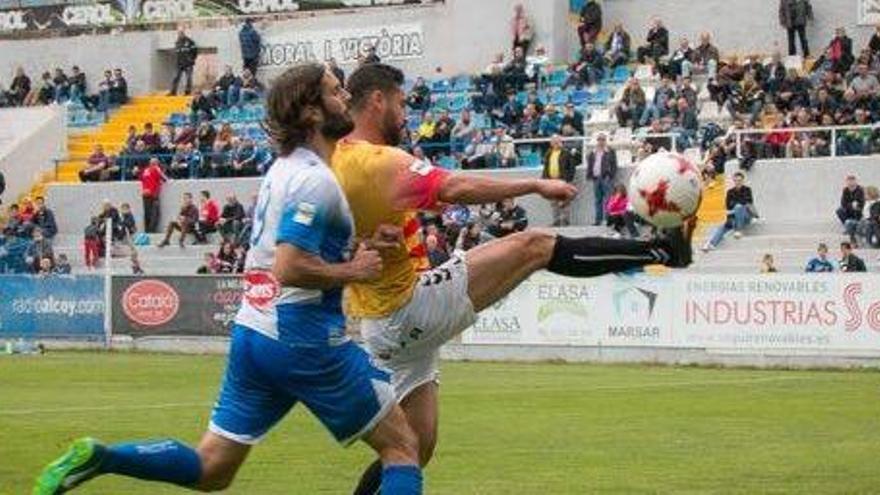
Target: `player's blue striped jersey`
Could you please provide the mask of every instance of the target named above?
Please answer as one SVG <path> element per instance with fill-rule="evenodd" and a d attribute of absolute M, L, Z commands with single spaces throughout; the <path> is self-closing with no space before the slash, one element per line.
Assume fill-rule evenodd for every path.
<path fill-rule="evenodd" d="M 306 252 L 319 256 L 328 263 L 338 263 L 347 258 L 353 229 L 353 220 L 348 204 L 332 172 L 321 158 L 308 149 L 299 148 L 289 155 L 278 158 L 262 182 L 254 214 L 250 250 L 247 256 L 243 301 L 235 321 L 248 328 L 253 329 L 271 338 L 296 346 L 320 346 L 345 342 L 345 320 L 341 308 L 342 289 L 318 290 L 281 286 L 272 275 L 276 244 L 290 244 Z"/>

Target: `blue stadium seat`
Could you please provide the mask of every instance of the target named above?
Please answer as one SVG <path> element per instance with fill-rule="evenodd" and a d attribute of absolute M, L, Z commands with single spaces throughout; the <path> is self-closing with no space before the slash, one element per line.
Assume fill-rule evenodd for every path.
<path fill-rule="evenodd" d="M 569 93 L 563 90 L 559 90 L 552 94 L 550 101 L 553 104 L 557 106 L 563 106 L 569 102 Z"/>
<path fill-rule="evenodd" d="M 455 78 L 452 87 L 452 91 L 463 92 L 469 92 L 473 90 L 473 86 L 472 79 L 467 75 Z"/>
<path fill-rule="evenodd" d="M 490 121 L 488 117 L 485 113 L 473 113 L 472 116 L 472 122 L 474 126 L 478 129 L 488 129 L 490 126 Z"/>
<path fill-rule="evenodd" d="M 449 80 L 444 79 L 440 79 L 432 82 L 431 87 L 432 92 L 437 93 L 444 93 L 450 90 L 451 86 L 452 86 Z"/>
<path fill-rule="evenodd" d="M 528 93 L 525 91 L 518 91 L 516 95 L 516 102 L 521 105 L 525 105 L 528 99 Z"/>
<path fill-rule="evenodd" d="M 583 89 L 578 89 L 573 91 L 571 95 L 571 101 L 577 106 L 581 106 L 588 102 L 590 98 L 589 92 Z"/>
<path fill-rule="evenodd" d="M 437 160 L 437 164 L 442 168 L 449 170 L 453 170 L 458 168 L 458 164 L 457 160 L 453 157 L 448 155 L 442 155 Z"/>
<path fill-rule="evenodd" d="M 563 69 L 558 69 L 551 72 L 547 80 L 547 84 L 553 87 L 561 87 L 565 83 L 568 78 L 568 74 L 567 70 Z"/>
<path fill-rule="evenodd" d="M 631 76 L 631 71 L 629 67 L 625 66 L 617 66 L 610 77 L 610 81 L 616 83 L 621 83 L 627 81 Z"/>
<path fill-rule="evenodd" d="M 541 167 L 542 163 L 541 156 L 537 152 L 533 151 L 529 151 L 520 155 L 520 164 L 522 167 L 533 168 Z"/>
<path fill-rule="evenodd" d="M 468 93 L 459 93 L 454 96 L 449 102 L 448 109 L 452 112 L 460 112 L 468 107 L 470 103 L 470 99 Z"/>

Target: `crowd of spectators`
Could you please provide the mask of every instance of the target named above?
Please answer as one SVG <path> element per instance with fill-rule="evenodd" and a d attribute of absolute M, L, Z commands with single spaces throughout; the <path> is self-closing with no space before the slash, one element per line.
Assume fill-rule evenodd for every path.
<path fill-rule="evenodd" d="M 71 268 L 66 255 L 60 254 L 56 257 L 53 248 L 53 240 L 59 231 L 53 210 L 46 206 L 44 198 L 37 197 L 32 200 L 26 197 L 19 203 L 10 204 L 7 209 L 7 219 L 2 231 L 2 239 L 0 239 L 0 273 L 21 273 L 40 274 L 57 273 L 61 274 L 70 273 Z"/>
<path fill-rule="evenodd" d="M 14 107 L 71 103 L 80 104 L 89 109 L 105 111 L 111 107 L 123 104 L 128 100 L 128 86 L 122 70 L 118 68 L 105 70 L 102 78 L 98 83 L 96 88 L 90 88 L 85 73 L 75 64 L 67 74 L 63 68 L 57 67 L 52 71 L 44 71 L 38 80 L 32 80 L 22 67 L 17 67 L 7 88 L 0 80 L 0 107 Z"/>

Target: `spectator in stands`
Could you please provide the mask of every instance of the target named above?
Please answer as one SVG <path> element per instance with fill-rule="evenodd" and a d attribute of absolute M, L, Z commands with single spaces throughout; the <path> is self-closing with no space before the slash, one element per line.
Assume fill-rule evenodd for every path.
<path fill-rule="evenodd" d="M 190 105 L 191 111 L 191 121 L 196 123 L 214 120 L 221 107 L 221 102 L 215 97 L 215 93 L 205 89 L 197 96 L 192 100 Z M 229 101 L 229 106 L 237 104 L 237 102 Z"/>
<path fill-rule="evenodd" d="M 203 264 L 197 269 L 196 274 L 214 274 L 219 273 L 219 263 L 215 254 L 211 252 L 206 252 L 203 256 Z"/>
<path fill-rule="evenodd" d="M 427 255 L 431 268 L 435 268 L 440 266 L 450 259 L 447 252 L 439 246 L 438 238 L 434 235 L 426 235 L 425 240 Z"/>
<path fill-rule="evenodd" d="M 242 78 L 239 101 L 236 104 L 245 104 L 259 99 L 262 92 L 262 86 L 253 74 L 249 70 L 245 69 L 242 73 Z"/>
<path fill-rule="evenodd" d="M 435 120 L 431 111 L 425 111 L 422 115 L 422 120 L 416 132 L 413 144 L 428 143 L 433 141 L 437 125 Z"/>
<path fill-rule="evenodd" d="M 686 98 L 682 97 L 677 100 L 677 102 L 670 131 L 678 134 L 677 141 L 678 149 L 683 150 L 689 148 L 695 139 L 696 139 L 699 125 L 696 113 L 690 106 Z"/>
<path fill-rule="evenodd" d="M 533 82 L 538 83 L 541 79 L 544 69 L 551 64 L 552 60 L 548 55 L 545 47 L 539 44 L 535 49 L 533 55 L 526 55 L 526 76 Z"/>
<path fill-rule="evenodd" d="M 514 52 L 519 47 L 524 57 L 528 52 L 534 36 L 534 32 L 532 24 L 522 4 L 516 4 L 514 7 L 514 16 L 511 22 L 512 44 Z"/>
<path fill-rule="evenodd" d="M 472 120 L 470 110 L 464 109 L 461 114 L 459 121 L 455 123 L 451 133 L 452 151 L 458 153 L 464 150 L 465 146 L 472 141 L 474 135 L 477 129 Z"/>
<path fill-rule="evenodd" d="M 235 244 L 235 255 L 236 255 L 234 267 L 234 273 L 244 273 L 245 269 L 246 263 L 247 248 L 240 244 Z"/>
<path fill-rule="evenodd" d="M 140 140 L 140 136 L 137 133 L 137 127 L 134 125 L 129 125 L 127 133 L 125 143 L 125 145 L 122 151 L 125 152 L 130 153 L 134 152 L 136 144 Z"/>
<path fill-rule="evenodd" d="M 195 144 L 196 136 L 196 132 L 193 126 L 188 124 L 184 124 L 176 129 L 174 138 L 173 142 L 176 147 L 182 144 Z"/>
<path fill-rule="evenodd" d="M 406 102 L 409 107 L 414 110 L 419 110 L 423 111 L 429 109 L 431 102 L 431 90 L 422 77 L 418 77 L 407 95 Z"/>
<path fill-rule="evenodd" d="M 586 178 L 593 183 L 594 204 L 595 214 L 594 225 L 601 225 L 604 219 L 604 208 L 606 200 L 611 191 L 616 178 L 618 169 L 616 152 L 607 147 L 607 136 L 604 132 L 597 135 L 596 147 L 588 155 L 586 163 Z"/>
<path fill-rule="evenodd" d="M 210 154 L 213 150 L 214 142 L 217 136 L 217 132 L 214 126 L 210 122 L 204 121 L 199 124 L 196 137 L 197 150 L 202 154 Z"/>
<path fill-rule="evenodd" d="M 760 269 L 760 273 L 777 273 L 778 271 L 775 265 L 774 257 L 771 254 L 767 253 L 762 258 Z"/>
<path fill-rule="evenodd" d="M 241 79 L 234 74 L 231 66 L 227 64 L 224 68 L 224 72 L 214 85 L 214 97 L 226 106 L 231 106 L 238 101 L 241 83 Z"/>
<path fill-rule="evenodd" d="M 377 50 L 375 45 L 372 45 L 367 48 L 367 52 L 363 58 L 362 64 L 377 64 L 381 63 L 381 59 L 378 55 Z"/>
<path fill-rule="evenodd" d="M 528 222 L 526 210 L 520 206 L 516 204 L 512 198 L 507 198 L 496 204 L 495 214 L 492 217 L 492 221 L 488 226 L 488 230 L 491 235 L 497 238 L 504 237 L 513 233 L 523 231 L 528 226 Z"/>
<path fill-rule="evenodd" d="M 243 68 L 250 71 L 253 75 L 257 74 L 261 49 L 261 36 L 253 26 L 253 22 L 251 18 L 246 18 L 239 32 L 239 38 L 241 55 L 243 62 Z"/>
<path fill-rule="evenodd" d="M 8 209 L 8 218 L 3 230 L 4 235 L 7 235 L 20 238 L 30 238 L 33 225 L 29 222 L 22 219 L 19 206 L 16 204 L 11 204 Z"/>
<path fill-rule="evenodd" d="M 680 40 L 679 46 L 671 55 L 667 64 L 661 68 L 661 72 L 668 74 L 673 78 L 680 76 L 690 76 L 693 71 L 693 63 L 696 58 L 696 52 L 690 47 L 688 38 L 683 36 Z"/>
<path fill-rule="evenodd" d="M 558 134 L 552 136 L 550 143 L 550 148 L 544 158 L 543 178 L 561 180 L 570 183 L 574 182 L 576 168 L 577 164 L 572 155 L 563 145 L 562 140 Z M 571 222 L 571 205 L 559 202 L 552 202 L 553 216 L 553 226 L 569 226 Z"/>
<path fill-rule="evenodd" d="M 646 108 L 646 98 L 644 90 L 641 87 L 637 78 L 633 77 L 628 81 L 623 93 L 622 98 L 615 111 L 619 126 L 623 127 L 630 126 L 634 129 L 639 125 L 641 117 Z"/>
<path fill-rule="evenodd" d="M 192 143 L 183 143 L 178 145 L 174 154 L 168 167 L 168 176 L 173 179 L 183 179 L 190 178 L 195 176 L 201 161 Z"/>
<path fill-rule="evenodd" d="M 46 256 L 38 258 L 35 264 L 36 269 L 33 273 L 37 276 L 42 277 L 51 276 L 54 272 L 54 261 L 52 257 Z"/>
<path fill-rule="evenodd" d="M 561 132 L 562 122 L 562 117 L 557 110 L 556 106 L 550 103 L 546 108 L 544 113 L 540 118 L 538 125 L 538 135 L 544 137 L 548 137 Z"/>
<path fill-rule="evenodd" d="M 102 240 L 100 236 L 100 219 L 96 216 L 92 216 L 89 225 L 85 228 L 83 245 L 84 253 L 84 259 L 86 267 L 90 269 L 97 269 L 97 262 L 100 257 Z"/>
<path fill-rule="evenodd" d="M 70 100 L 72 101 L 81 102 L 86 95 L 87 91 L 87 84 L 85 75 L 76 64 L 72 68 L 71 76 L 69 80 L 70 88 Z"/>
<path fill-rule="evenodd" d="M 458 234 L 455 246 L 455 251 L 467 251 L 487 241 L 487 237 L 484 233 L 482 223 L 475 221 L 469 221 L 463 229 L 462 227 Z"/>
<path fill-rule="evenodd" d="M 130 241 L 137 232 L 137 224 L 129 204 L 125 202 L 120 204 L 120 223 L 119 227 L 121 232 L 121 236 L 123 240 Z"/>
<path fill-rule="evenodd" d="M 217 226 L 220 216 L 219 207 L 215 201 L 211 199 L 209 191 L 204 190 L 200 192 L 199 207 L 199 215 L 194 230 L 194 234 L 196 238 L 196 243 L 201 244 L 207 243 L 207 235 L 217 231 Z"/>
<path fill-rule="evenodd" d="M 177 69 L 176 74 L 172 83 L 170 95 L 177 95 L 179 82 L 183 75 L 186 75 L 185 91 L 186 96 L 190 94 L 192 89 L 192 79 L 193 71 L 198 52 L 198 48 L 193 40 L 187 36 L 184 30 L 180 28 L 175 46 Z"/>
<path fill-rule="evenodd" d="M 517 166 L 517 159 L 514 140 L 506 131 L 503 127 L 497 127 L 490 141 L 492 145 L 492 151 L 487 157 L 488 161 L 487 165 L 491 168 L 498 167 L 505 168 Z"/>
<path fill-rule="evenodd" d="M 114 105 L 122 105 L 128 102 L 128 90 L 127 81 L 124 76 L 121 68 L 115 68 L 113 72 L 113 77 L 109 92 L 110 99 L 110 103 Z"/>
<path fill-rule="evenodd" d="M 455 125 L 455 121 L 451 118 L 447 109 L 444 108 L 440 110 L 439 118 L 437 118 L 435 130 L 433 139 L 431 140 L 434 145 L 432 151 L 429 156 L 435 156 L 439 153 L 449 152 L 449 145 L 452 135 L 452 130 Z"/>
<path fill-rule="evenodd" d="M 826 244 L 820 243 L 817 249 L 817 256 L 811 259 L 806 266 L 805 272 L 810 273 L 834 272 L 834 265 L 828 258 L 828 248 Z"/>
<path fill-rule="evenodd" d="M 809 56 L 809 48 L 806 36 L 806 26 L 809 21 L 813 20 L 813 9 L 810 0 L 780 0 L 779 9 L 779 23 L 787 30 L 788 40 L 789 55 L 794 56 L 797 52 L 795 42 L 795 34 L 799 36 L 804 58 Z"/>
<path fill-rule="evenodd" d="M 849 88 L 853 90 L 856 94 L 857 99 L 861 102 L 870 102 L 880 91 L 880 83 L 875 75 L 869 72 L 869 67 L 865 64 L 859 64 L 857 67 L 857 74 L 850 82 Z"/>
<path fill-rule="evenodd" d="M 111 94 L 113 83 L 112 72 L 109 70 L 104 70 L 104 78 L 98 84 L 98 93 L 88 98 L 84 104 L 90 108 L 95 108 L 99 111 L 106 111 L 111 105 L 112 101 Z"/>
<path fill-rule="evenodd" d="M 224 240 L 231 241 L 235 240 L 243 229 L 243 225 L 245 218 L 245 211 L 243 206 L 237 199 L 234 193 L 227 194 L 226 203 L 222 210 L 220 217 L 217 222 L 221 234 Z"/>
<path fill-rule="evenodd" d="M 55 94 L 55 90 L 51 74 L 44 71 L 37 86 L 33 87 L 24 102 L 24 106 L 47 105 L 54 101 Z"/>
<path fill-rule="evenodd" d="M 855 59 L 853 51 L 853 46 L 852 39 L 847 36 L 844 27 L 838 27 L 835 31 L 835 36 L 830 42 L 828 46 L 829 58 L 833 66 L 833 70 L 838 73 L 844 74 L 848 72 Z"/>
<path fill-rule="evenodd" d="M 842 242 L 840 245 L 841 255 L 841 259 L 839 263 L 841 273 L 842 272 L 867 272 L 867 268 L 864 261 L 853 253 L 853 246 L 848 242 Z"/>
<path fill-rule="evenodd" d="M 693 62 L 693 72 L 697 74 L 705 74 L 710 78 L 714 78 L 717 72 L 718 64 L 720 60 L 720 51 L 711 42 L 711 36 L 709 32 L 704 32 L 700 34 L 700 43 L 695 50 Z"/>
<path fill-rule="evenodd" d="M 42 230 L 36 227 L 33 231 L 33 238 L 25 253 L 25 262 L 33 274 L 40 270 L 40 262 L 43 257 L 48 257 L 54 261 L 54 253 L 51 242 L 43 236 Z"/>
<path fill-rule="evenodd" d="M 235 246 L 232 242 L 223 241 L 221 244 L 216 257 L 217 263 L 217 273 L 233 273 L 235 270 L 236 259 Z"/>
<path fill-rule="evenodd" d="M 7 98 L 12 106 L 23 106 L 27 97 L 31 91 L 31 80 L 20 66 L 16 68 L 15 73 L 7 94 Z"/>
<path fill-rule="evenodd" d="M 662 119 L 668 115 L 670 108 L 668 104 L 671 99 L 675 98 L 675 88 L 670 77 L 665 74 L 661 77 L 660 85 L 656 88 L 653 101 L 645 107 L 638 124 L 642 126 L 648 125 L 651 121 Z"/>
<path fill-rule="evenodd" d="M 845 180 L 845 184 L 841 194 L 840 205 L 836 212 L 837 217 L 845 229 L 847 233 L 852 234 L 862 217 L 865 205 L 865 191 L 859 184 L 855 175 L 848 175 Z"/>
<path fill-rule="evenodd" d="M 30 197 L 25 196 L 21 201 L 19 206 L 20 210 L 20 216 L 22 220 L 25 224 L 33 224 L 33 220 L 36 213 L 36 209 L 33 204 Z"/>
<path fill-rule="evenodd" d="M 727 191 L 725 202 L 727 213 L 727 219 L 723 224 L 716 228 L 711 238 L 703 248 L 704 252 L 717 248 L 726 233 L 732 230 L 735 238 L 739 239 L 742 235 L 742 231 L 751 221 L 755 216 L 754 200 L 751 188 L 744 184 L 745 175 L 741 172 L 736 172 L 733 177 L 734 187 Z"/>
<path fill-rule="evenodd" d="M 108 199 L 103 199 L 101 210 L 98 217 L 99 223 L 99 233 L 101 240 L 105 239 L 108 219 L 110 221 L 111 237 L 112 241 L 120 241 L 125 240 L 124 232 L 121 226 L 122 221 L 119 211 Z"/>
<path fill-rule="evenodd" d="M 249 138 L 244 138 L 239 140 L 232 153 L 231 164 L 228 173 L 233 177 L 245 177 L 257 175 L 256 148 L 254 141 Z"/>
<path fill-rule="evenodd" d="M 61 68 L 55 68 L 52 80 L 54 88 L 54 94 L 53 101 L 60 104 L 68 100 L 70 95 L 70 80 Z"/>
<path fill-rule="evenodd" d="M 154 129 L 152 122 L 148 122 L 144 124 L 144 131 L 140 138 L 144 143 L 147 149 L 151 153 L 158 153 L 162 151 L 161 146 L 161 136 Z"/>
<path fill-rule="evenodd" d="M 574 130 L 574 134 L 579 135 L 584 135 L 584 116 L 578 111 L 573 103 L 569 102 L 565 104 L 563 117 L 561 123 L 563 130 L 567 124 Z"/>
<path fill-rule="evenodd" d="M 4 231 L 3 237 L 0 240 L 0 273 L 12 274 L 24 273 L 28 273 L 29 271 L 24 258 L 30 243 L 29 239 L 16 236 L 7 227 Z"/>
<path fill-rule="evenodd" d="M 730 112 L 732 118 L 736 119 L 739 113 L 747 113 L 749 116 L 749 125 L 753 128 L 756 124 L 763 108 L 765 96 L 760 84 L 756 81 L 752 72 L 746 72 L 741 83 L 734 86 L 730 97 L 727 101 L 726 109 Z"/>
<path fill-rule="evenodd" d="M 656 66 L 661 58 L 669 53 L 669 33 L 659 18 L 654 18 L 649 29 L 646 39 L 646 44 L 637 48 L 637 58 L 640 63 L 645 63 L 650 58 Z"/>
<path fill-rule="evenodd" d="M 605 44 L 605 51 L 604 55 L 607 66 L 613 69 L 619 66 L 628 64 L 631 54 L 631 38 L 628 32 L 625 31 L 623 24 L 617 22 L 608 37 Z"/>
<path fill-rule="evenodd" d="M 182 204 L 178 215 L 176 219 L 168 224 L 164 240 L 157 246 L 161 248 L 169 245 L 171 236 L 174 231 L 180 231 L 179 246 L 184 248 L 186 235 L 193 232 L 199 219 L 199 210 L 193 202 L 192 193 L 183 193 Z"/>
<path fill-rule="evenodd" d="M 72 272 L 72 268 L 70 263 L 66 254 L 60 253 L 57 257 L 57 261 L 55 264 L 54 269 L 52 269 L 52 274 L 59 275 L 70 275 Z"/>
<path fill-rule="evenodd" d="M 585 42 L 582 48 L 578 62 L 572 66 L 573 77 L 578 86 L 586 85 L 587 86 L 594 86 L 602 79 L 604 72 L 604 64 L 605 60 L 603 56 L 593 43 Z"/>
<path fill-rule="evenodd" d="M 525 52 L 520 46 L 514 49 L 512 58 L 504 68 L 501 75 L 504 87 L 507 90 L 519 91 L 524 89 L 525 85 L 529 82 L 529 77 L 526 71 L 527 64 Z"/>
<path fill-rule="evenodd" d="M 636 238 L 640 235 L 635 223 L 635 215 L 631 210 L 626 188 L 623 184 L 619 183 L 615 185 L 604 206 L 607 225 L 613 229 L 617 238 L 623 236 L 625 228 L 628 235 L 632 238 Z"/>
<path fill-rule="evenodd" d="M 51 242 L 58 233 L 58 229 L 53 211 L 45 205 L 45 199 L 41 196 L 37 196 L 35 199 L 35 212 L 32 221 L 35 226 L 40 229 L 44 237 Z"/>
<path fill-rule="evenodd" d="M 602 29 L 603 21 L 603 15 L 601 6 L 597 0 L 587 0 L 583 5 L 580 11 L 579 20 L 577 29 L 578 39 L 581 43 L 589 42 L 590 43 L 595 43 Z"/>
<path fill-rule="evenodd" d="M 143 202 L 145 230 L 148 233 L 157 233 L 159 228 L 160 204 L 160 199 L 162 186 L 168 179 L 163 170 L 158 159 L 154 157 L 150 159 L 149 164 L 140 174 L 141 190 Z"/>
<path fill-rule="evenodd" d="M 110 158 L 104 153 L 102 144 L 96 144 L 92 153 L 86 161 L 86 167 L 78 173 L 81 182 L 91 182 L 108 180 L 109 176 L 110 162 Z"/>
<path fill-rule="evenodd" d="M 856 229 L 856 233 L 859 238 L 865 241 L 866 244 L 874 248 L 880 248 L 880 192 L 876 186 L 867 186 L 865 189 L 866 202 L 864 208 L 862 217 Z M 853 242 L 854 246 L 857 243 Z"/>

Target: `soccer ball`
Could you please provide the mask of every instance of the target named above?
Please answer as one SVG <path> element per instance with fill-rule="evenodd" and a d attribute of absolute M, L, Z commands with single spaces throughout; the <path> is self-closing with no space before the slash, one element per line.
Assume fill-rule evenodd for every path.
<path fill-rule="evenodd" d="M 650 156 L 639 163 L 630 178 L 629 199 L 635 213 L 648 222 L 660 228 L 675 228 L 696 214 L 701 201 L 702 188 L 700 171 L 685 157 L 675 153 L 661 152 Z"/>

